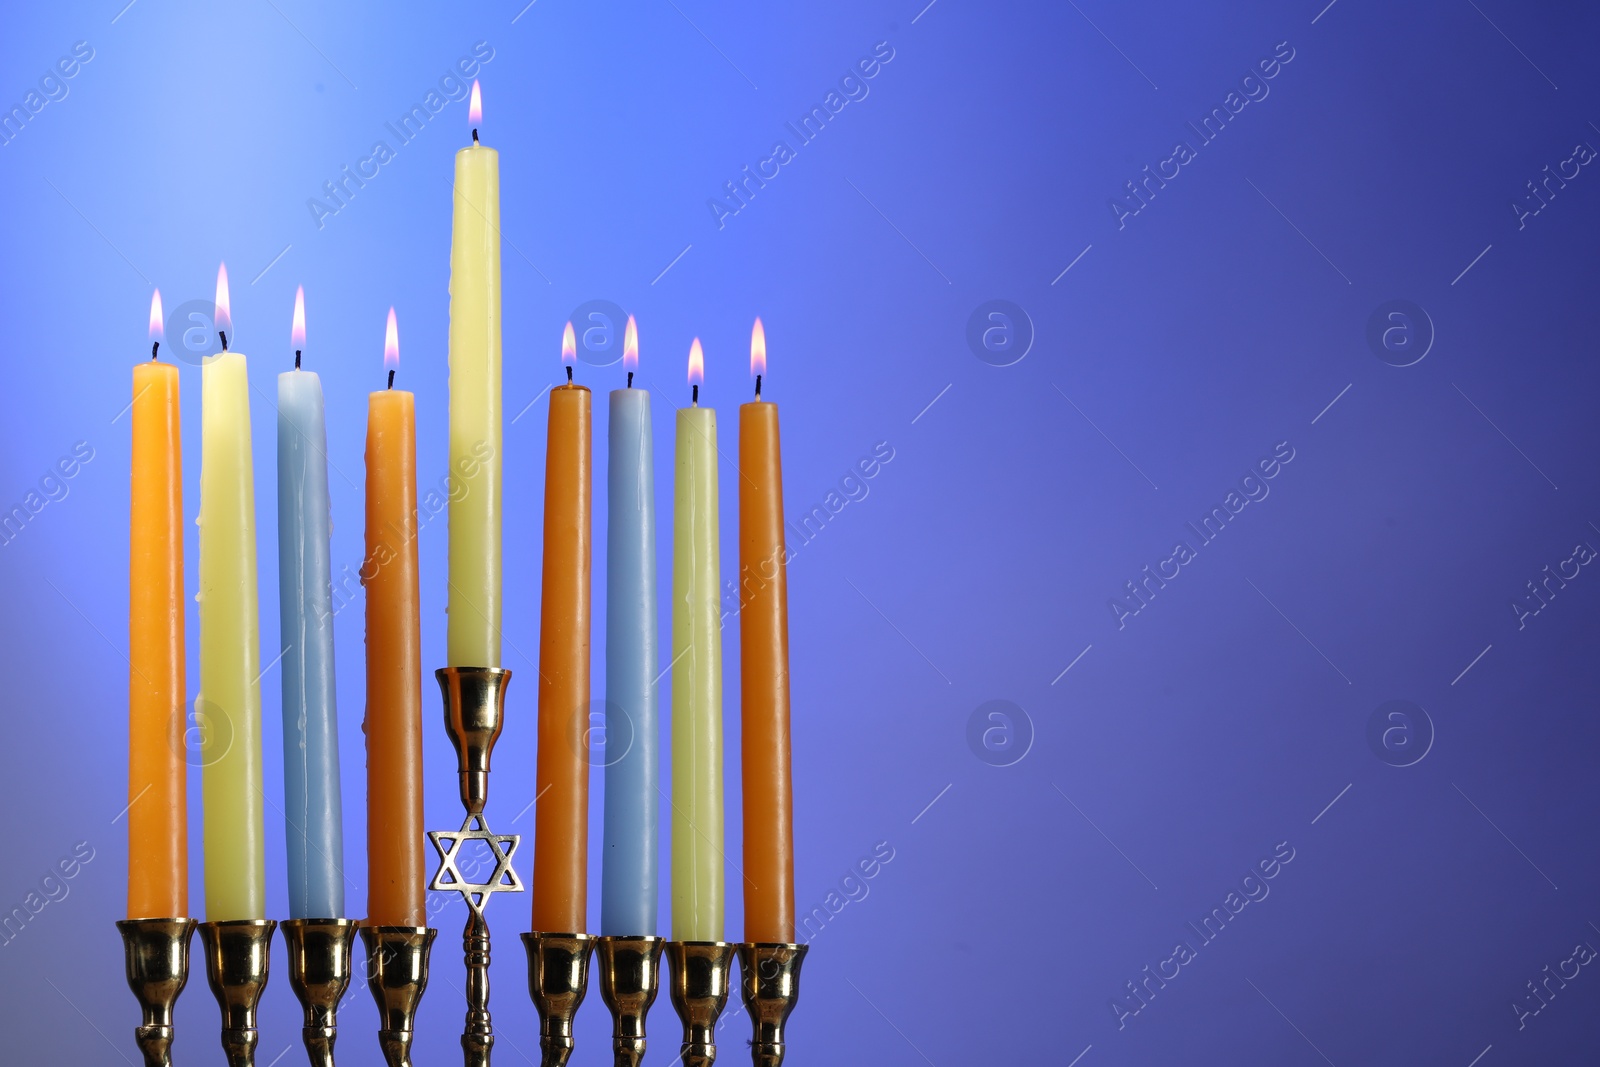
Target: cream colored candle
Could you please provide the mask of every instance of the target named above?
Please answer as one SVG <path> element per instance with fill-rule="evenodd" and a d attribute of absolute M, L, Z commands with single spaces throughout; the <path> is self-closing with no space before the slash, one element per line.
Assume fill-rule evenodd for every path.
<path fill-rule="evenodd" d="M 447 656 L 451 666 L 501 666 L 502 536 L 502 486 L 501 285 L 498 152 L 480 144 L 474 128 L 472 145 L 456 154 L 451 255 L 449 349 L 449 452 L 450 476 Z M 474 82 L 470 118 L 475 128 L 481 117 L 480 91 Z"/>
<path fill-rule="evenodd" d="M 202 741 L 206 918 L 212 921 L 265 919 L 264 827 L 262 790 L 259 625 L 253 473 L 247 369 L 244 355 L 225 351 L 207 360 L 202 369 L 202 457 L 199 519 L 199 559 L 200 693 L 196 700 L 197 723 Z M 225 338 L 231 329 L 225 268 L 218 273 L 216 328 Z"/>
<path fill-rule="evenodd" d="M 677 940 L 722 941 L 725 909 L 721 635 L 720 627 L 717 456 L 715 411 L 697 405 L 677 411 L 676 432 L 672 646 L 672 937 Z M 689 380 L 696 396 L 703 377 L 703 353 L 696 338 L 690 352 Z"/>

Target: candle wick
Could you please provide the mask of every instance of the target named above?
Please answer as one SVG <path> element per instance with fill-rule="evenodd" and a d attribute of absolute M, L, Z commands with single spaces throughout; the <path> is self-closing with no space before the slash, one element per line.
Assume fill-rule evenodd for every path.
<path fill-rule="evenodd" d="M 228 349 L 228 343 L 225 331 L 218 330 L 222 348 L 226 352 Z"/>
<path fill-rule="evenodd" d="M 391 368 L 388 371 L 388 383 L 387 388 L 392 390 L 395 374 L 395 370 Z"/>
<path fill-rule="evenodd" d="M 633 371 L 627 371 L 627 388 L 631 389 L 632 388 L 634 373 Z"/>
<path fill-rule="evenodd" d="M 157 355 L 160 343 L 158 340 L 152 342 L 152 350 L 151 359 L 153 360 L 157 359 Z"/>
<path fill-rule="evenodd" d="M 755 379 L 755 396 L 757 400 L 761 400 L 762 380 L 762 375 L 758 373 Z"/>
<path fill-rule="evenodd" d="M 472 128 L 472 139 L 475 144 L 479 143 L 479 137 L 477 128 Z"/>
<path fill-rule="evenodd" d="M 573 368 L 571 365 L 567 365 L 565 369 L 568 383 L 571 384 L 573 380 Z"/>
<path fill-rule="evenodd" d="M 301 369 L 301 350 L 295 350 L 295 366 L 296 370 Z"/>
<path fill-rule="evenodd" d="M 698 407 L 698 401 L 699 385 L 695 383 L 692 387 L 692 406 Z"/>

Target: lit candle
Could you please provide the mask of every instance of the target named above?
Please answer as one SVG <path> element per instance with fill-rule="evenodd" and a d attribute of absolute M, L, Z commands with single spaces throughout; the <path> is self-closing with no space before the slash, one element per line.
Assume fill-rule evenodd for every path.
<path fill-rule="evenodd" d="M 474 81 L 470 109 L 474 143 L 456 153 L 451 254 L 449 350 L 450 378 L 449 475 L 452 482 L 449 509 L 449 580 L 447 646 L 450 666 L 500 667 L 502 579 L 502 486 L 501 283 L 498 152 L 479 143 L 477 127 L 481 120 L 481 93 Z"/>
<path fill-rule="evenodd" d="M 188 884 L 185 769 L 182 758 L 185 679 L 181 513 L 182 506 L 179 377 L 176 366 L 157 362 L 163 320 L 160 293 L 153 293 L 150 315 L 151 360 L 135 366 L 133 376 L 130 528 L 128 870 L 128 918 L 179 918 L 188 916 Z"/>
<path fill-rule="evenodd" d="M 658 767 L 656 547 L 650 393 L 631 387 L 639 356 L 636 322 L 631 315 L 626 323 L 623 357 L 629 387 L 610 392 L 609 418 L 606 643 L 605 786 L 601 934 L 617 936 L 655 935 L 657 927 L 658 869 Z"/>
<path fill-rule="evenodd" d="M 225 349 L 202 366 L 202 459 L 199 525 L 199 612 L 201 667 L 196 712 L 202 739 L 206 916 L 212 921 L 265 919 L 264 820 L 262 787 L 259 628 L 254 496 L 247 368 L 244 355 L 227 350 L 227 334 L 232 330 L 225 267 L 218 274 L 215 323 Z"/>
<path fill-rule="evenodd" d="M 366 595 L 367 629 L 367 710 L 365 723 L 368 794 L 368 922 L 374 925 L 425 927 L 424 887 L 421 681 L 414 398 L 412 392 L 392 390 L 398 360 L 396 313 L 389 309 L 384 354 L 389 388 L 369 394 L 369 417 L 366 448 L 366 555 L 361 573 Z"/>
<path fill-rule="evenodd" d="M 317 374 L 301 369 L 305 332 L 303 287 L 295 296 L 291 336 L 296 366 L 278 377 L 278 529 L 284 803 L 289 907 L 291 918 L 344 918 L 342 819 L 335 692 L 330 547 L 331 535 L 323 391 Z"/>
<path fill-rule="evenodd" d="M 672 664 L 672 937 L 682 941 L 721 941 L 724 932 L 722 687 L 719 596 L 717 455 L 715 411 L 698 406 L 698 392 L 704 377 L 703 352 L 697 337 L 690 350 L 688 378 L 692 389 L 692 406 L 677 411 L 675 473 Z"/>
<path fill-rule="evenodd" d="M 533 872 L 532 929 L 538 932 L 585 933 L 587 880 L 588 737 L 590 642 L 592 427 L 590 390 L 571 381 L 577 351 L 571 323 L 566 324 L 561 350 L 568 382 L 550 391 L 546 466 L 538 694 L 537 807 Z"/>
<path fill-rule="evenodd" d="M 745 938 L 747 942 L 794 943 L 792 808 L 786 566 L 778 412 L 776 405 L 762 401 L 762 378 L 766 370 L 766 341 L 760 318 L 754 324 L 751 346 L 751 372 L 755 380 L 755 402 L 740 405 L 739 491 L 741 667 L 741 716 Z"/>

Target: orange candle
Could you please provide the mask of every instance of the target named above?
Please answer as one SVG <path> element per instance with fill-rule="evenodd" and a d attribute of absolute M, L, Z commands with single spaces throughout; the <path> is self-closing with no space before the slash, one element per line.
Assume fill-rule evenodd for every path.
<path fill-rule="evenodd" d="M 794 943 L 795 926 L 793 867 L 790 706 L 785 545 L 778 413 L 776 405 L 761 400 L 761 379 L 766 363 L 764 329 L 757 318 L 752 337 L 752 372 L 756 377 L 756 402 L 740 405 L 739 498 L 743 832 L 746 942 Z"/>
<path fill-rule="evenodd" d="M 591 393 L 570 381 L 576 346 L 570 322 L 563 336 L 563 361 L 568 365 L 568 383 L 550 391 L 546 471 L 538 696 L 537 808 L 533 873 L 532 930 L 539 932 L 580 933 L 586 929 L 588 769 L 587 747 L 590 688 L 591 481 Z"/>
<path fill-rule="evenodd" d="M 368 707 L 365 720 L 368 790 L 368 921 L 374 925 L 422 927 L 426 925 L 422 769 L 421 683 L 414 394 L 391 389 L 399 358 L 395 311 L 389 310 L 384 359 L 389 371 L 389 389 L 369 394 L 369 420 L 366 447 L 366 557 L 360 574 L 366 593 Z"/>
<path fill-rule="evenodd" d="M 188 918 L 186 791 L 183 755 L 185 677 L 181 514 L 182 490 L 178 368 L 155 361 L 163 327 L 159 291 L 153 295 L 150 319 L 152 359 L 133 368 L 130 522 L 130 632 L 128 842 L 128 918 Z"/>

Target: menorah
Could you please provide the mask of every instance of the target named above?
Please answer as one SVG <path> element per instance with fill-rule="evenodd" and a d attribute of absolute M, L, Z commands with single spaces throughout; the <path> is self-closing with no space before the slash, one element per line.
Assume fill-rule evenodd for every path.
<path fill-rule="evenodd" d="M 613 1017 L 613 1059 L 617 1067 L 639 1067 L 646 1049 L 645 1019 L 660 989 L 663 953 L 670 965 L 669 996 L 684 1027 L 680 1058 L 685 1067 L 709 1067 L 716 1060 L 716 1029 L 729 994 L 733 959 L 740 961 L 742 998 L 752 1021 L 751 1055 L 754 1067 L 780 1067 L 786 1053 L 784 1027 L 798 999 L 800 971 L 807 945 L 665 940 L 655 936 L 614 937 L 572 932 L 525 932 L 529 989 L 540 1018 L 541 1067 L 565 1067 L 573 1051 L 573 1023 L 587 990 L 591 955 L 598 955 L 601 996 Z M 460 829 L 427 832 L 441 860 L 429 886 L 433 891 L 460 893 L 469 910 L 463 932 L 467 1008 L 461 1040 L 465 1067 L 489 1067 L 495 1038 L 489 1009 L 491 938 L 485 912 L 495 894 L 522 892 L 523 885 L 512 864 L 521 835 L 494 832 L 486 819 L 492 753 L 502 728 L 510 669 L 448 666 L 435 672 L 443 694 L 445 727 L 457 754 L 459 794 L 466 815 Z M 222 1014 L 221 1041 L 228 1067 L 254 1067 L 258 1038 L 257 1009 L 269 977 L 271 940 L 280 925 L 271 919 L 198 923 L 189 917 L 121 920 L 127 980 L 143 1011 L 134 1035 L 147 1067 L 172 1067 L 173 1009 L 188 979 L 190 941 L 196 929 L 201 932 L 207 977 Z M 430 950 L 437 931 L 429 927 L 376 926 L 345 919 L 297 920 L 280 924 L 289 950 L 289 980 L 304 1010 L 303 1041 L 313 1067 L 334 1067 L 336 1009 L 351 980 L 351 945 L 358 931 L 366 949 L 367 983 L 379 1011 L 379 1042 L 387 1067 L 410 1067 L 416 1010 L 428 983 Z M 465 861 L 474 841 L 487 850 L 492 866 L 482 881 Z"/>

